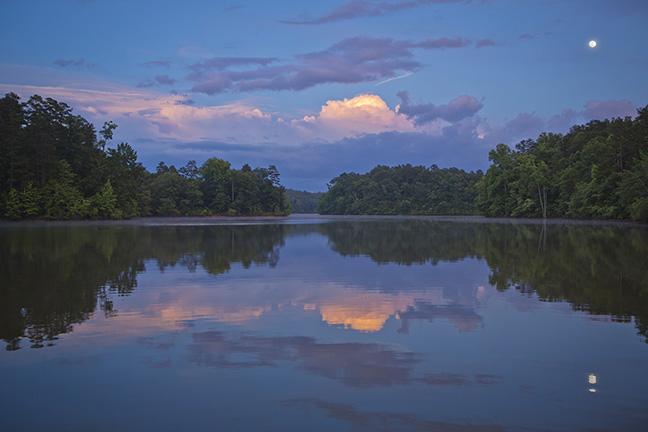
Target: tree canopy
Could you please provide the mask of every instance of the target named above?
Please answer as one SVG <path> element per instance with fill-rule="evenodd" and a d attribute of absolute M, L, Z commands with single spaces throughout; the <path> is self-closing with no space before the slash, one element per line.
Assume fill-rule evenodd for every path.
<path fill-rule="evenodd" d="M 478 204 L 480 211 L 489 216 L 598 218 L 648 221 L 648 106 L 640 110 L 636 118 L 618 118 L 574 126 L 566 135 L 543 133 L 537 139 L 521 141 L 513 150 L 502 143 L 489 153 L 490 167 L 477 185 L 479 191 Z"/>
<path fill-rule="evenodd" d="M 179 168 L 160 163 L 154 173 L 149 173 L 138 159 L 136 150 L 126 142 L 110 146 L 116 124 L 107 121 L 98 133 L 94 126 L 84 118 L 74 114 L 69 106 L 56 100 L 35 95 L 23 103 L 15 93 L 7 93 L 0 101 L 0 217 L 12 219 L 37 218 L 60 219 L 79 219 L 88 218 L 113 219 L 143 216 L 215 215 L 281 215 L 289 213 L 290 207 L 276 167 L 255 168 L 245 165 L 239 170 L 232 168 L 229 162 L 215 158 L 209 159 L 199 168 L 194 160 Z"/>
<path fill-rule="evenodd" d="M 310 192 L 298 190 L 288 189 L 286 191 L 290 204 L 292 213 L 316 213 L 318 203 L 323 194 L 322 192 Z"/>
<path fill-rule="evenodd" d="M 456 168 L 440 168 L 434 165 L 428 168 L 421 166 L 413 166 L 408 164 L 394 167 L 378 166 L 366 174 L 344 173 L 330 181 L 328 190 L 322 197 L 318 206 L 318 212 L 324 214 L 416 214 L 420 215 L 455 214 L 475 214 L 477 210 L 475 203 L 477 192 L 475 184 L 482 175 L 481 172 L 469 172 Z"/>

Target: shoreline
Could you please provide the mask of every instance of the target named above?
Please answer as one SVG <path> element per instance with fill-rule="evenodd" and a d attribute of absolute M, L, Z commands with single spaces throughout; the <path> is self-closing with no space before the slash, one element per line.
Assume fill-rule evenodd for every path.
<path fill-rule="evenodd" d="M 0 228 L 23 227 L 55 227 L 78 226 L 210 226 L 233 225 L 314 224 L 338 222 L 357 222 L 413 220 L 436 222 L 512 224 L 535 225 L 578 225 L 632 227 L 648 228 L 648 224 L 639 222 L 624 220 L 597 219 L 531 218 L 492 217 L 473 215 L 324 215 L 308 213 L 283 216 L 184 216 L 164 217 L 160 216 L 117 220 L 22 220 L 16 221 L 0 220 Z"/>

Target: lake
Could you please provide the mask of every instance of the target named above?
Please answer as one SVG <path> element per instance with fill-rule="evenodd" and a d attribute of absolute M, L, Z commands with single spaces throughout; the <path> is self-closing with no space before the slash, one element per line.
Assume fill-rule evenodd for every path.
<path fill-rule="evenodd" d="M 292 217 L 280 219 L 166 219 L 105 223 L 6 224 L 0 228 L 0 336 L 5 349 L 0 350 L 0 409 L 3 430 L 110 431 L 355 431 L 644 430 L 648 421 L 648 233 L 646 226 L 551 222 L 547 224 L 473 218 Z"/>

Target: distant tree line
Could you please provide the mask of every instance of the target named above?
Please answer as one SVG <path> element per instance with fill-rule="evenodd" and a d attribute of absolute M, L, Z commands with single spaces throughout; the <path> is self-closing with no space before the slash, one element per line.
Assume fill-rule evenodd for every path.
<path fill-rule="evenodd" d="M 93 125 L 81 116 L 73 114 L 70 107 L 53 99 L 35 95 L 23 103 L 16 94 L 8 93 L 0 101 L 0 215 L 10 219 L 37 218 L 60 219 L 80 219 L 87 218 L 114 219 L 144 216 L 215 215 L 282 215 L 290 212 L 289 203 L 275 166 L 253 169 L 247 164 L 238 170 L 232 168 L 229 162 L 214 158 L 208 160 L 200 167 L 193 160 L 180 169 L 160 163 L 154 173 L 148 172 L 138 160 L 136 151 L 126 142 L 109 148 L 116 125 L 111 122 L 105 123 L 98 135 Z"/>
<path fill-rule="evenodd" d="M 345 173 L 331 180 L 328 191 L 322 196 L 317 211 L 324 214 L 483 214 L 489 216 L 590 218 L 648 220 L 648 106 L 638 111 L 638 116 L 591 122 L 572 127 L 568 134 L 543 133 L 536 140 L 523 140 L 512 149 L 502 143 L 489 153 L 490 166 L 486 172 L 468 172 L 458 169 L 404 165 L 395 167 L 378 166 L 366 174 Z"/>
<path fill-rule="evenodd" d="M 288 189 L 286 191 L 290 204 L 292 213 L 316 213 L 318 204 L 320 199 L 323 194 L 322 192 L 311 192 Z"/>
<path fill-rule="evenodd" d="M 448 214 L 476 214 L 478 210 L 475 203 L 477 195 L 476 183 L 482 176 L 481 172 L 469 172 L 456 168 L 448 168 L 413 166 L 408 164 L 394 167 L 378 166 L 366 174 L 344 173 L 330 181 L 328 190 L 322 197 L 318 206 L 318 212 L 322 214 L 375 214 L 379 215 L 402 214 L 433 215 Z"/>

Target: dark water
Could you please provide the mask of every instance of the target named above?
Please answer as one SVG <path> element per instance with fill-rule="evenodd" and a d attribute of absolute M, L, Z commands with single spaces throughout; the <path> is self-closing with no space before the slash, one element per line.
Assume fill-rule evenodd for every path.
<path fill-rule="evenodd" d="M 290 219 L 281 224 L 255 223 L 218 226 L 163 226 L 111 225 L 13 226 L 0 228 L 0 335 L 6 349 L 0 350 L 0 430 L 103 431 L 341 431 L 648 430 L 648 231 L 643 227 L 452 222 L 429 220 L 374 219 L 306 220 Z"/>

